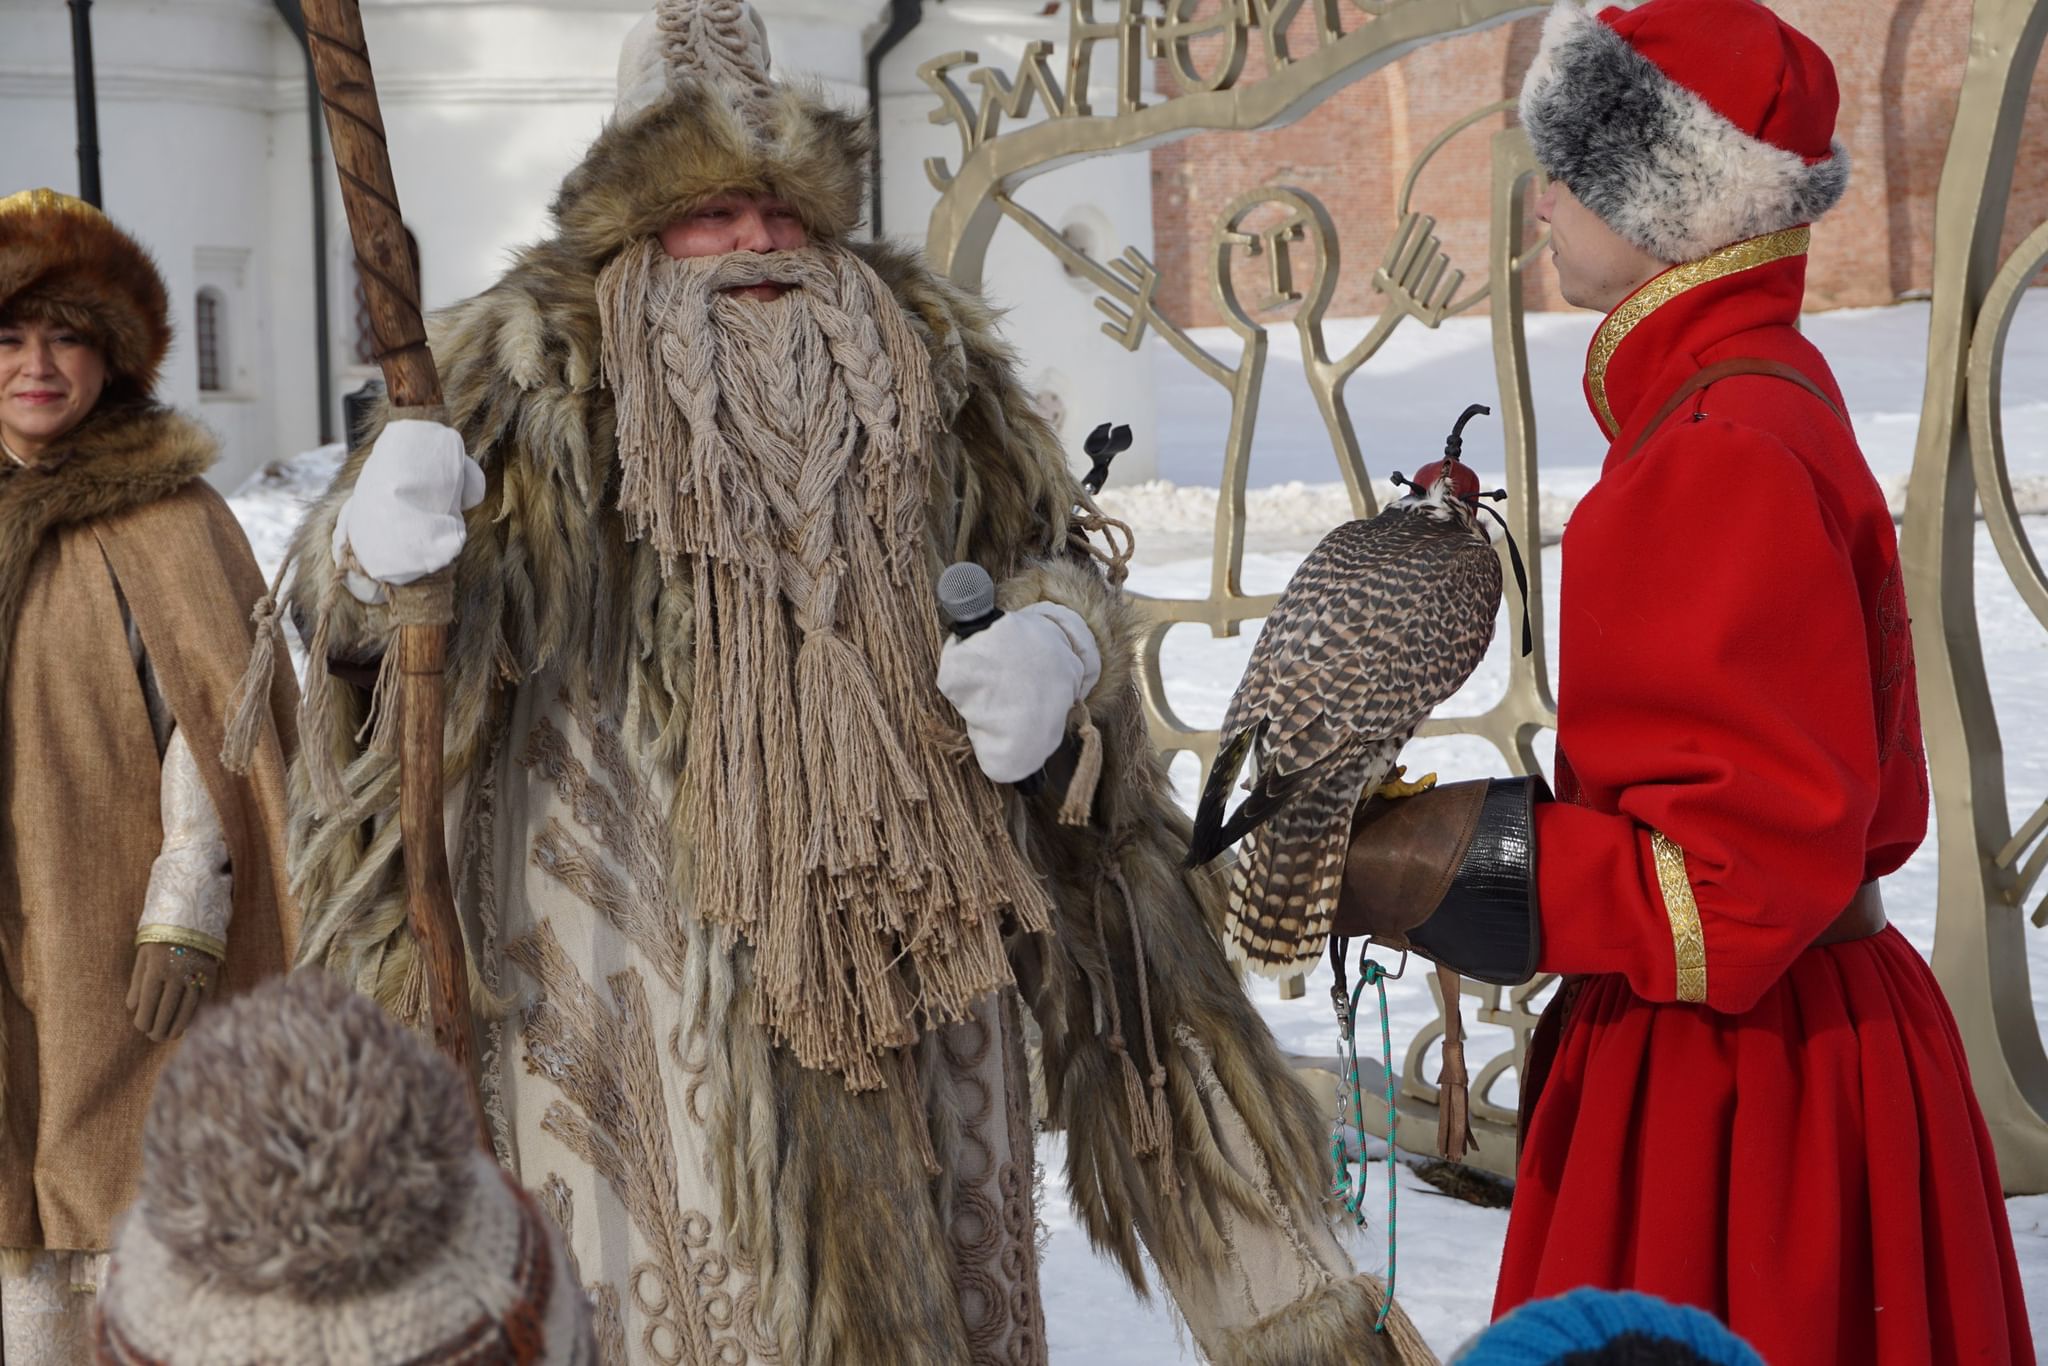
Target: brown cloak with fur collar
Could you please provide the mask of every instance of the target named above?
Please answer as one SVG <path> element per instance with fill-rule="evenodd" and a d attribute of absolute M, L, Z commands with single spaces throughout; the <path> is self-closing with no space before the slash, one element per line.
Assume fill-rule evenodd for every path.
<path fill-rule="evenodd" d="M 124 624 L 123 603 L 138 628 L 160 691 L 196 756 L 232 853 L 234 907 L 222 988 L 231 993 L 283 968 L 296 942 L 297 916 L 284 885 L 284 768 L 294 744 L 296 689 L 281 637 L 268 706 L 273 725 L 261 729 L 249 778 L 230 777 L 218 760 L 229 698 L 252 648 L 249 612 L 265 587 L 238 526 L 222 499 L 198 477 L 216 456 L 211 436 L 166 408 L 117 404 L 90 417 L 38 468 L 0 470 L 0 947 L 0 1249 L 105 1250 L 113 1219 L 132 1197 L 144 1112 L 168 1049 L 136 1031 L 125 1007 L 137 928 L 152 863 L 160 848 L 158 752 Z"/>

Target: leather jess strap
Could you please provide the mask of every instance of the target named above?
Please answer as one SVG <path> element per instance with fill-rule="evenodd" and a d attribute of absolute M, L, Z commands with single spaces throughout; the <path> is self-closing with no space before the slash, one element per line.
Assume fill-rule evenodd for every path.
<path fill-rule="evenodd" d="M 1718 362 L 1697 372 L 1670 397 L 1641 431 L 1628 453 L 1632 458 L 1678 409 L 1696 393 L 1721 380 L 1736 376 L 1753 375 L 1780 379 L 1797 385 L 1815 396 L 1847 427 L 1848 420 L 1836 403 L 1815 382 L 1792 366 L 1778 361 L 1752 357 L 1739 357 Z"/>
<path fill-rule="evenodd" d="M 1812 941 L 1815 948 L 1869 938 L 1886 928 L 1887 920 L 1878 884 L 1873 881 L 1861 885 L 1843 912 Z"/>

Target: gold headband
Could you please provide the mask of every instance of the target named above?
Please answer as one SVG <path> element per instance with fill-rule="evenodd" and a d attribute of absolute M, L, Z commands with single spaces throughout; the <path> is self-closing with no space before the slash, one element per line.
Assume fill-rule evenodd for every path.
<path fill-rule="evenodd" d="M 37 188 L 19 192 L 0 199 L 0 217 L 21 213 L 54 213 L 90 219 L 105 220 L 105 216 L 99 209 L 80 199 L 46 188 Z"/>

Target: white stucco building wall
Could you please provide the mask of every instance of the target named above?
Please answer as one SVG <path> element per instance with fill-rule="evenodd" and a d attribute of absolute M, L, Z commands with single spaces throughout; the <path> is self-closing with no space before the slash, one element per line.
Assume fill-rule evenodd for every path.
<path fill-rule="evenodd" d="M 224 440 L 215 483 L 231 487 L 266 461 L 320 441 L 310 165 L 302 48 L 269 0 L 98 0 L 92 7 L 102 184 L 107 212 L 155 253 L 171 289 L 175 340 L 160 391 L 163 399 L 200 415 Z M 620 41 L 645 10 L 643 0 L 363 0 L 363 13 L 406 221 L 419 240 L 425 306 L 442 307 L 489 285 L 515 246 L 544 234 L 551 193 L 610 113 Z M 1120 461 L 1119 481 L 1150 472 L 1149 364 L 1099 335 L 1100 317 L 1056 262 L 1014 230 L 1002 231 L 991 253 L 985 287 L 1004 306 L 1030 383 L 1047 392 L 1073 451 L 1093 423 L 1113 418 L 1137 425 L 1141 445 Z M 1028 37 L 1065 38 L 1065 12 L 1045 18 L 1043 0 L 925 0 L 923 21 L 882 65 L 885 232 L 922 241 L 934 194 L 922 169 L 925 155 L 955 153 L 953 133 L 925 122 L 933 100 L 914 72 L 928 57 L 967 46 L 1009 66 Z M 69 9 L 54 0 L 0 0 L 0 194 L 44 184 L 74 194 L 78 186 Z M 812 76 L 848 108 L 867 104 L 867 53 L 888 24 L 890 0 L 759 0 L 779 72 Z M 1150 184 L 1144 157 L 1089 164 L 1032 183 L 1027 200 L 1057 226 L 1087 223 L 1112 254 L 1128 242 L 1150 248 Z M 338 184 L 326 166 L 329 432 L 342 433 L 342 397 L 376 372 L 356 359 L 355 276 Z M 193 343 L 195 303 L 202 288 L 217 292 L 224 325 L 222 389 L 202 395 Z"/>
<path fill-rule="evenodd" d="M 173 301 L 174 342 L 159 391 L 166 400 L 202 415 L 235 451 L 258 449 L 274 429 L 276 334 L 271 267 L 273 108 L 279 95 L 273 37 L 285 29 L 272 10 L 254 0 L 169 0 L 155 4 L 104 3 L 93 9 L 102 177 L 107 211 L 157 255 Z M 0 193 L 46 185 L 75 194 L 78 185 L 69 10 L 63 5 L 5 0 L 0 18 Z M 220 291 L 226 307 L 223 390 L 201 404 L 192 342 L 193 302 L 202 283 Z M 302 158 L 297 182 L 303 199 L 307 181 Z"/>

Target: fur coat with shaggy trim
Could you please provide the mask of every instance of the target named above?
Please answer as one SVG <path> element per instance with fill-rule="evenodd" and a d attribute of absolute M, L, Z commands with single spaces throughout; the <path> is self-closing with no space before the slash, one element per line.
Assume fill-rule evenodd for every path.
<path fill-rule="evenodd" d="M 746 1007 L 748 950 L 703 931 L 665 889 L 649 899 L 597 864 L 631 870 L 636 837 L 671 831 L 669 803 L 636 827 L 619 798 L 650 765 L 672 786 L 691 682 L 692 592 L 623 532 L 611 400 L 602 384 L 595 276 L 610 252 L 732 178 L 791 197 L 807 221 L 836 237 L 851 210 L 817 152 L 858 147 L 858 125 L 821 123 L 795 95 L 767 162 L 725 145 L 717 112 L 692 114 L 687 91 L 601 142 L 557 199 L 558 236 L 524 251 L 497 286 L 439 316 L 430 331 L 450 414 L 489 479 L 455 568 L 457 607 L 446 671 L 451 832 L 489 835 L 498 858 L 459 852 L 478 996 L 512 1012 L 486 1031 L 486 1089 L 546 1075 L 563 1095 L 540 1126 L 611 1179 L 643 1235 L 676 1189 L 647 1190 L 619 1152 L 648 1136 L 619 1114 L 671 1076 L 716 1140 L 706 1161 L 721 1198 L 720 1267 L 752 1276 L 743 1360 L 941 1364 L 1045 1359 L 1036 1272 L 1029 1114 L 1019 1110 L 1007 1137 L 986 1125 L 990 1074 L 1024 1072 L 1023 1015 L 1035 1025 L 1048 1123 L 1066 1131 L 1067 1181 L 1090 1238 L 1143 1290 L 1142 1240 L 1207 1353 L 1225 1363 L 1323 1363 L 1431 1359 L 1398 1310 L 1385 1337 L 1372 1334 L 1382 1287 L 1354 1271 L 1328 1227 L 1330 1174 L 1319 1117 L 1227 965 L 1217 936 L 1220 887 L 1178 866 L 1189 832 L 1147 733 L 1133 666 L 1139 619 L 1084 546 L 1073 511 L 1083 498 L 1052 433 L 1029 405 L 991 311 L 897 247 L 859 246 L 927 343 L 947 422 L 934 445 L 927 523 L 932 564 L 972 558 L 992 573 L 1007 604 L 1054 599 L 1082 614 L 1101 644 L 1104 673 L 1086 703 L 1102 739 L 1102 773 L 1088 822 L 1061 824 L 1062 780 L 1034 798 L 1007 795 L 1009 833 L 1054 892 L 1054 931 L 1012 937 L 1016 987 L 907 1052 L 904 1084 L 860 1094 L 768 1047 Z M 369 703 L 358 671 L 313 665 L 308 702 L 348 798 L 339 814 L 319 815 L 305 773 L 295 775 L 294 881 L 309 915 L 302 956 L 341 973 L 406 1018 L 424 1016 L 423 970 L 403 919 L 395 760 L 353 742 Z M 342 591 L 329 540 L 367 450 L 357 450 L 297 534 L 292 612 L 332 659 L 365 665 L 381 655 L 393 624 Z M 680 923 L 644 972 L 602 967 L 611 997 L 570 968 L 583 927 L 544 923 L 499 949 L 513 882 L 539 869 L 584 888 L 586 913 L 653 940 L 646 903 Z M 601 1338 L 635 1361 L 657 1317 L 690 1361 L 711 1349 L 681 1324 L 658 1254 L 613 1285 L 595 1285 Z M 543 770 L 567 795 L 545 828 L 508 831 L 519 785 Z M 730 163 L 656 203 L 632 181 L 666 156 Z M 500 1148 L 563 1221 L 581 1229 L 568 1181 L 512 1147 L 501 1124 Z M 665 1009 L 656 973 L 684 1004 L 666 1049 L 635 1072 L 633 1039 Z M 1021 1164 L 996 1191 L 987 1154 L 993 1141 Z M 998 1259 L 989 1254 L 996 1222 L 1021 1233 Z M 523 1039 L 526 1075 L 491 1055 Z M 590 744 L 560 733 L 581 715 Z"/>

